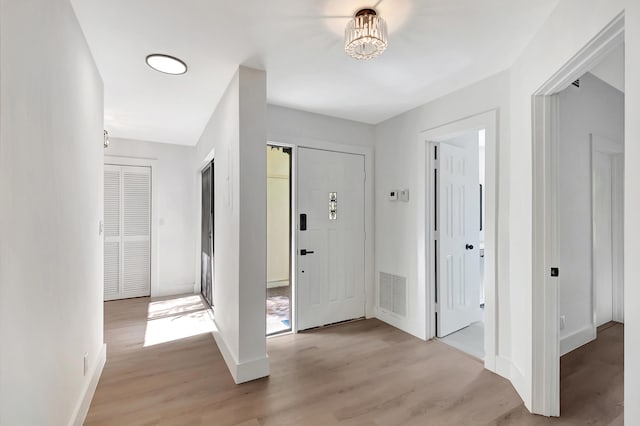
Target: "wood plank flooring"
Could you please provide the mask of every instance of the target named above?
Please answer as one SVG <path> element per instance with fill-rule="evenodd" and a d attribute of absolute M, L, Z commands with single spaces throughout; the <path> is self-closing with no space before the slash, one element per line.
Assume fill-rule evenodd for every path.
<path fill-rule="evenodd" d="M 185 334 L 203 330 L 204 306 L 193 296 L 154 300 L 146 298 L 105 303 L 105 337 L 108 347 L 108 359 L 85 424 L 94 425 L 470 425 L 622 425 L 622 325 L 617 324 L 600 331 L 598 340 L 562 358 L 562 398 L 563 418 L 549 419 L 529 414 L 509 382 L 483 369 L 479 361 L 440 342 L 424 342 L 376 320 L 360 321 L 300 334 L 275 337 L 268 340 L 271 377 L 235 386 L 210 333 L 180 338 L 180 323 L 185 326 Z M 156 336 L 149 342 L 149 331 L 163 326 L 164 320 L 173 340 L 164 342 Z"/>

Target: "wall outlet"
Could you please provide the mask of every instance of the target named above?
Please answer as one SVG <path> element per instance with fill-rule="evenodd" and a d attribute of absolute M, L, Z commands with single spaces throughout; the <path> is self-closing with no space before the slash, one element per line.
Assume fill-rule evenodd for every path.
<path fill-rule="evenodd" d="M 398 199 L 398 190 L 391 190 L 389 193 L 389 200 L 392 201 L 397 201 Z"/>
<path fill-rule="evenodd" d="M 88 365 L 88 357 L 89 357 L 88 353 L 86 353 L 84 354 L 83 363 L 83 375 L 86 376 L 88 371 L 89 366 Z"/>
<path fill-rule="evenodd" d="M 565 315 L 561 315 L 560 318 L 560 330 L 563 330 L 565 327 L 566 322 L 566 318 Z"/>

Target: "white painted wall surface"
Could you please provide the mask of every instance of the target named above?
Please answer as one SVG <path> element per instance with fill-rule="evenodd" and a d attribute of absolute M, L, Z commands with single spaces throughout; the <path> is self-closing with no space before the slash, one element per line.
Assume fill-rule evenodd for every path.
<path fill-rule="evenodd" d="M 371 125 L 288 108 L 269 104 L 267 108 L 268 120 L 268 140 L 271 141 L 306 146 L 310 144 L 325 143 L 352 145 L 370 147 L 374 146 L 375 132 L 375 127 Z"/>
<path fill-rule="evenodd" d="M 604 60 L 591 70 L 591 73 L 602 80 L 620 91 L 624 92 L 625 71 L 624 44 L 622 44 L 608 55 Z"/>
<path fill-rule="evenodd" d="M 112 138 L 110 145 L 103 153 L 109 157 L 108 161 L 118 161 L 117 157 L 154 160 L 152 182 L 155 188 L 157 212 L 157 222 L 153 228 L 158 235 L 152 235 L 152 244 L 157 244 L 158 256 L 157 265 L 152 265 L 152 273 L 157 275 L 157 288 L 152 288 L 152 297 L 194 292 L 195 274 L 193 254 L 193 241 L 199 237 L 199 228 L 194 221 L 193 207 L 196 203 L 196 177 L 193 171 L 196 149 L 192 147 L 142 141 Z"/>
<path fill-rule="evenodd" d="M 265 283 L 266 279 L 266 74 L 262 71 L 240 67 L 218 105 L 197 145 L 193 170 L 194 176 L 199 176 L 201 166 L 215 156 L 215 190 L 214 248 L 216 261 L 214 298 L 216 330 L 214 335 L 235 381 L 239 383 L 268 375 L 268 361 L 266 351 Z M 199 242 L 196 252 L 199 259 L 200 251 Z M 195 223 L 199 223 L 199 217 L 194 217 Z"/>
<path fill-rule="evenodd" d="M 104 362 L 103 317 L 103 240 L 99 232 L 103 200 L 103 85 L 74 13 L 68 0 L 2 0 L 0 18 L 0 342 L 0 425 L 65 425 L 83 421 L 87 408 L 85 394 L 90 398 Z M 89 371 L 83 376 L 83 356 L 89 354 Z"/>
<path fill-rule="evenodd" d="M 507 197 L 509 174 L 508 162 L 509 154 L 508 130 L 509 122 L 509 72 L 504 72 L 382 123 L 376 127 L 376 164 L 375 171 L 376 193 L 376 275 L 381 271 L 407 277 L 409 298 L 408 314 L 406 318 L 390 315 L 378 310 L 378 318 L 422 339 L 427 337 L 426 323 L 425 266 L 426 259 L 425 244 L 416 230 L 424 227 L 425 218 L 418 215 L 418 192 L 425 193 L 426 189 L 419 170 L 425 162 L 418 144 L 425 143 L 418 138 L 420 132 L 494 109 L 498 109 L 498 155 L 501 160 L 498 166 L 498 198 L 499 202 L 497 263 L 498 267 L 498 315 L 500 319 L 498 334 L 498 356 L 507 361 L 510 357 L 510 335 L 509 284 L 507 279 L 509 271 L 508 220 L 510 204 Z M 390 202 L 387 197 L 389 190 L 408 187 L 412 193 L 409 203 Z"/>
<path fill-rule="evenodd" d="M 637 119 L 640 114 L 640 75 L 637 71 L 640 67 L 640 1 L 626 0 L 624 4 L 625 10 L 625 118 L 625 212 L 625 240 L 624 244 L 625 262 L 624 267 L 625 287 L 624 291 L 625 333 L 625 358 L 624 393 L 626 402 L 624 420 L 626 425 L 640 423 L 640 404 L 634 403 L 640 400 L 640 333 L 640 310 L 637 305 L 640 298 L 640 286 L 634 284 L 640 280 L 640 262 L 634 260 L 640 259 L 640 247 L 637 243 L 640 239 L 640 223 L 637 219 L 640 215 L 640 143 L 640 123 Z"/>
<path fill-rule="evenodd" d="M 626 117 L 637 117 L 640 112 L 640 75 L 629 72 L 640 67 L 640 3 L 634 0 L 563 0 L 558 6 L 511 69 L 511 108 L 510 207 L 510 242 L 512 254 L 510 263 L 511 299 L 511 316 L 513 329 L 512 360 L 522 376 L 511 380 L 528 408 L 532 409 L 533 391 L 533 344 L 534 328 L 532 320 L 533 299 L 532 262 L 532 95 L 597 34 L 621 12 L 625 10 L 626 100 Z M 625 256 L 629 259 L 639 258 L 640 250 L 634 243 L 640 236 L 640 224 L 630 218 L 637 217 L 640 212 L 640 169 L 634 166 L 640 161 L 640 122 L 629 118 L 626 122 L 626 181 L 631 183 L 625 188 Z M 628 362 L 625 366 L 625 400 L 630 401 L 640 400 L 640 363 L 631 362 L 640 356 L 640 311 L 636 310 L 625 318 L 625 355 Z M 640 264 L 636 262 L 625 262 L 625 304 L 632 310 L 631 300 L 640 300 L 640 288 L 629 285 L 640 278 Z M 640 406 L 630 403 L 625 406 L 625 423 L 634 424 L 640 421 Z"/>
<path fill-rule="evenodd" d="M 591 142 L 590 133 L 624 144 L 624 94 L 589 73 L 580 78 L 580 88 L 571 85 L 559 94 L 559 138 L 558 227 L 560 276 L 558 280 L 560 292 L 560 315 L 564 315 L 566 320 L 565 328 L 560 331 L 561 349 L 563 353 L 587 342 L 593 338 L 592 285 L 592 205 Z"/>

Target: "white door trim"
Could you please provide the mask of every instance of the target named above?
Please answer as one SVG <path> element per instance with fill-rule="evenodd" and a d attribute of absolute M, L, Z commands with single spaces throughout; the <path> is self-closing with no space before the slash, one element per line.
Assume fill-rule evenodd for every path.
<path fill-rule="evenodd" d="M 623 262 L 619 263 L 615 260 L 620 256 L 624 259 L 624 253 L 617 253 L 619 247 L 624 244 L 624 224 L 619 219 L 624 217 L 624 200 L 618 200 L 624 194 L 620 189 L 624 187 L 624 144 L 613 141 L 595 134 L 591 134 L 592 166 L 591 174 L 593 183 L 594 176 L 593 163 L 593 156 L 596 152 L 608 154 L 611 160 L 612 198 L 613 202 L 611 215 L 612 225 L 612 267 L 613 271 L 612 290 L 612 321 L 624 322 L 624 289 L 619 285 L 624 283 Z M 592 286 L 594 320 L 594 336 L 596 333 L 597 325 L 596 318 L 597 294 L 595 284 L 595 269 L 593 273 L 594 280 Z M 592 230 L 596 231 L 595 214 L 592 218 Z M 594 210 L 592 199 L 592 215 Z M 595 261 L 593 267 L 595 268 Z"/>
<path fill-rule="evenodd" d="M 149 167 L 151 170 L 151 258 L 151 297 L 163 296 L 162 291 L 159 287 L 158 243 L 157 230 L 158 219 L 157 210 L 157 190 L 156 173 L 157 159 L 132 157 L 109 155 L 104 155 L 104 165 L 131 166 L 138 166 Z"/>
<path fill-rule="evenodd" d="M 497 363 L 498 348 L 497 295 L 498 283 L 497 266 L 498 240 L 497 236 L 499 215 L 498 204 L 498 157 L 499 153 L 497 128 L 498 110 L 489 111 L 421 132 L 418 140 L 425 150 L 424 163 L 421 169 L 424 174 L 425 190 L 424 200 L 418 204 L 418 217 L 425 217 L 424 229 L 420 230 L 426 243 L 425 252 L 426 259 L 423 274 L 426 298 L 426 319 L 427 340 L 436 337 L 435 316 L 436 309 L 435 302 L 434 249 L 435 239 L 432 231 L 434 222 L 434 210 L 429 200 L 433 199 L 433 142 L 442 142 L 469 131 L 485 129 L 485 259 L 484 285 L 485 291 L 485 314 L 484 318 L 485 334 L 484 343 L 485 355 L 484 364 L 486 369 L 508 377 L 509 372 L 498 368 Z"/>
<path fill-rule="evenodd" d="M 214 147 L 204 158 L 196 169 L 195 176 L 194 176 L 196 188 L 197 200 L 194 216 L 195 223 L 198 224 L 198 229 L 200 229 L 202 217 L 202 173 L 211 163 L 214 159 L 215 149 Z M 194 294 L 200 294 L 202 289 L 201 274 L 201 255 L 202 251 L 201 242 L 201 236 L 199 232 L 195 241 L 195 257 L 196 261 L 194 265 L 195 269 L 195 279 L 193 291 Z M 215 282 L 214 278 L 211 279 Z"/>
<path fill-rule="evenodd" d="M 557 94 L 587 72 L 609 53 L 624 41 L 624 13 L 621 13 L 545 83 L 541 88 L 532 95 L 533 111 L 533 139 L 532 150 L 533 154 L 532 245 L 533 252 L 532 261 L 532 317 L 533 334 L 532 351 L 532 412 L 549 416 L 560 416 L 560 376 L 559 311 L 558 279 L 550 276 L 550 268 L 558 266 L 557 208 L 557 154 L 558 128 Z"/>
<path fill-rule="evenodd" d="M 351 154 L 363 155 L 365 159 L 365 300 L 365 318 L 375 318 L 375 307 L 377 303 L 374 274 L 374 202 L 373 171 L 374 159 L 373 148 L 368 146 L 349 145 L 325 141 L 294 137 L 286 141 L 267 140 L 266 145 L 276 145 L 292 147 L 293 158 L 297 160 L 297 148 L 307 148 Z M 295 256 L 298 245 L 297 235 L 299 212 L 296 195 L 297 189 L 297 178 L 298 174 L 296 161 L 294 160 L 292 177 L 294 197 L 292 226 L 294 226 L 293 255 L 292 267 L 296 267 Z M 296 319 L 293 319 L 292 330 L 294 334 L 298 332 Z"/>
<path fill-rule="evenodd" d="M 286 143 L 268 141 L 265 147 L 273 146 L 287 148 L 291 148 L 291 173 L 289 177 L 291 184 L 290 198 L 291 218 L 290 228 L 291 235 L 290 272 L 291 299 L 289 307 L 290 311 L 291 325 L 291 332 L 297 333 L 297 272 L 297 233 L 296 229 L 297 205 L 297 146 Z M 266 338 L 281 336 L 281 334 L 275 334 Z"/>

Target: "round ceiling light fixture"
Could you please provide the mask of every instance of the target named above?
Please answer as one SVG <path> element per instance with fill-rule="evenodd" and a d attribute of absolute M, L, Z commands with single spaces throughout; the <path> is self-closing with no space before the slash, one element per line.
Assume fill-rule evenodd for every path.
<path fill-rule="evenodd" d="M 151 54 L 146 57 L 146 62 L 149 66 L 155 70 L 166 74 L 177 75 L 181 75 L 186 73 L 188 68 L 185 62 L 175 57 L 169 55 L 163 54 Z"/>
<path fill-rule="evenodd" d="M 366 60 L 374 58 L 383 53 L 388 46 L 386 22 L 378 16 L 375 10 L 371 9 L 361 9 L 355 14 L 354 18 L 349 21 L 345 30 L 345 52 L 353 58 L 361 60 Z"/>

